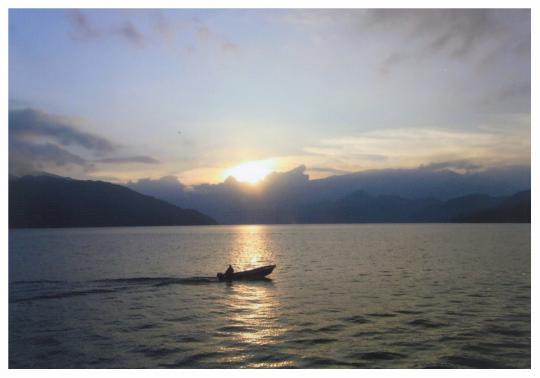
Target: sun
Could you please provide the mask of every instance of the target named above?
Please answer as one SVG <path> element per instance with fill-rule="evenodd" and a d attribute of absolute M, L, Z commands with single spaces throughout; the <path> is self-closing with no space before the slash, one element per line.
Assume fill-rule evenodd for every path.
<path fill-rule="evenodd" d="M 235 178 L 238 182 L 245 182 L 249 183 L 254 184 L 264 179 L 267 175 L 271 173 L 276 161 L 271 160 L 259 160 L 257 161 L 252 161 L 246 162 L 232 168 L 228 169 L 224 172 L 224 176 L 227 177 L 231 176 Z"/>

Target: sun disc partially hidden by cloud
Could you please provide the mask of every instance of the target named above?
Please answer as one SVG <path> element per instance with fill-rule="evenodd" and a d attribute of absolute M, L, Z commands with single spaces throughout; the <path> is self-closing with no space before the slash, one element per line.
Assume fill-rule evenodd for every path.
<path fill-rule="evenodd" d="M 232 176 L 238 181 L 242 182 L 246 182 L 254 184 L 264 179 L 267 175 L 271 173 L 276 163 L 274 160 L 260 160 L 256 161 L 249 161 L 241 164 L 232 168 L 228 169 L 224 172 L 224 176 L 227 177 Z"/>

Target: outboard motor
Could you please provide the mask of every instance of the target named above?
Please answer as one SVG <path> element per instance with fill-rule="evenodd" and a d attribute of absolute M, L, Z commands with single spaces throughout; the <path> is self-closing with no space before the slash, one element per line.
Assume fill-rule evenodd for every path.
<path fill-rule="evenodd" d="M 222 273 L 217 273 L 217 277 L 219 281 L 233 282 L 232 281 L 232 277 Z"/>

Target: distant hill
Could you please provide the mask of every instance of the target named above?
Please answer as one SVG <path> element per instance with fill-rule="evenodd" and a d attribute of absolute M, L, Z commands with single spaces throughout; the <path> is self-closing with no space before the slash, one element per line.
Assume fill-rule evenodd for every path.
<path fill-rule="evenodd" d="M 141 179 L 135 182 L 127 182 L 128 187 L 141 193 L 162 199 L 181 207 L 193 208 L 208 214 L 221 223 L 230 224 L 269 223 L 292 223 L 304 221 L 302 211 L 310 207 L 324 206 L 329 211 L 338 212 L 334 215 L 342 220 L 345 213 L 337 208 L 341 205 L 361 206 L 362 198 L 346 198 L 362 191 L 379 199 L 384 208 L 391 207 L 387 214 L 393 219 L 411 218 L 411 214 L 400 206 L 413 206 L 420 209 L 414 201 L 424 202 L 426 198 L 438 201 L 430 204 L 439 206 L 444 201 L 466 197 L 465 202 L 460 201 L 447 203 L 445 208 L 433 209 L 435 219 L 441 219 L 437 211 L 446 212 L 446 219 L 460 215 L 456 210 L 456 205 L 471 210 L 483 207 L 482 201 L 489 201 L 502 196 L 508 196 L 531 187 L 530 166 L 514 166 L 488 169 L 476 172 L 458 173 L 450 170 L 427 166 L 414 169 L 396 169 L 374 170 L 333 176 L 321 179 L 309 179 L 306 166 L 300 166 L 287 172 L 272 173 L 256 185 L 238 182 L 232 176 L 220 184 L 203 184 L 186 187 L 173 176 L 163 177 L 159 179 Z M 329 220 L 330 215 L 320 211 L 315 215 Z M 358 212 L 349 216 L 357 221 L 363 221 Z M 369 219 L 379 219 L 379 215 L 372 211 Z M 468 196 L 475 193 L 481 193 L 478 198 Z M 307 218 L 311 223 L 315 219 Z M 345 211 L 353 212 L 352 208 Z"/>
<path fill-rule="evenodd" d="M 221 185 L 200 185 L 194 190 L 183 190 L 175 178 L 144 183 L 158 188 L 168 188 L 163 194 L 181 193 L 182 208 L 132 190 L 123 186 L 99 181 L 82 181 L 37 172 L 23 177 L 9 176 L 9 217 L 10 227 L 79 227 L 102 226 L 183 225 L 217 224 L 215 220 L 195 210 L 185 210 L 185 206 L 213 214 L 218 214 L 223 223 L 257 223 L 261 224 L 316 223 L 385 223 L 430 222 L 531 222 L 531 190 L 509 195 L 471 194 L 448 198 L 432 196 L 420 197 L 407 197 L 403 195 L 372 192 L 364 189 L 346 191 L 345 187 L 355 187 L 348 184 L 328 195 L 320 185 L 331 181 L 309 181 L 300 168 L 284 174 L 272 174 L 259 188 L 240 183 L 231 178 Z M 397 193 L 404 188 L 397 184 L 393 190 Z"/>
<path fill-rule="evenodd" d="M 50 175 L 31 175 L 22 177 L 10 176 L 9 185 L 9 228 L 71 227 L 141 226 L 182 225 L 210 225 L 218 223 L 213 219 L 195 210 L 189 209 L 183 209 L 158 199 L 138 193 L 123 186 L 99 181 L 84 181 Z"/>
<path fill-rule="evenodd" d="M 300 223 L 396 223 L 419 222 L 481 222 L 485 223 L 502 222 L 515 223 L 530 222 L 530 191 L 521 192 L 512 196 L 494 197 L 483 194 L 475 194 L 456 198 L 444 201 L 432 198 L 411 200 L 395 196 L 372 196 L 363 191 L 357 191 L 339 200 L 318 203 L 302 207 L 297 214 L 297 218 Z"/>
<path fill-rule="evenodd" d="M 531 191 L 524 191 L 516 194 L 503 200 L 497 205 L 491 208 L 481 210 L 469 213 L 469 214 L 456 218 L 456 221 L 463 222 L 490 223 L 510 222 L 521 223 L 531 223 Z"/>

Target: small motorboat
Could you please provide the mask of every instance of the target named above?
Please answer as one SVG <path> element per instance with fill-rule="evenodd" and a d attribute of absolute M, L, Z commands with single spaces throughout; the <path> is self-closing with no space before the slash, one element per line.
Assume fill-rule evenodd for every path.
<path fill-rule="evenodd" d="M 276 265 L 269 265 L 254 269 L 240 272 L 235 272 L 230 275 L 228 275 L 221 273 L 217 273 L 217 278 L 221 281 L 226 281 L 249 280 L 260 280 L 265 279 L 265 277 L 272 273 Z"/>

